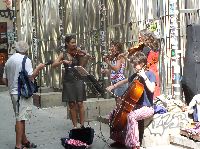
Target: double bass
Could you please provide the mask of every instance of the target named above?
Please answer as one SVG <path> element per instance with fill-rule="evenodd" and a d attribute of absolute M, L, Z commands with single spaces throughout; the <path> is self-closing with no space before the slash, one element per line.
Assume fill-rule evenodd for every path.
<path fill-rule="evenodd" d="M 120 106 L 116 111 L 112 120 L 110 124 L 112 129 L 119 130 L 120 130 L 124 129 L 127 123 L 127 116 L 134 108 L 142 95 L 144 90 L 144 86 L 143 84 L 139 82 L 138 77 L 137 75 L 134 80 L 130 84 L 128 88 L 124 94 L 121 98 L 122 98 L 122 102 Z"/>

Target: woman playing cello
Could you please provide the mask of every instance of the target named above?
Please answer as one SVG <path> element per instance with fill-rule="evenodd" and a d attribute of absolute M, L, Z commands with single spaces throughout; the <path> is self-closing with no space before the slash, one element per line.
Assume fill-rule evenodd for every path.
<path fill-rule="evenodd" d="M 135 73 L 127 79 L 120 81 L 117 83 L 106 88 L 109 92 L 116 88 L 124 84 L 129 82 L 131 84 L 136 76 L 139 76 L 139 82 L 143 84 L 144 88 L 143 92 L 141 96 L 133 109 L 127 116 L 127 123 L 125 128 L 121 130 L 112 129 L 112 125 L 111 128 L 111 132 L 110 137 L 115 141 L 124 144 L 128 147 L 130 147 L 134 149 L 136 149 L 140 148 L 139 135 L 138 125 L 138 121 L 141 120 L 151 117 L 154 113 L 153 104 L 153 96 L 155 88 L 155 83 L 156 79 L 154 74 L 153 72 L 146 69 L 144 68 L 147 64 L 147 59 L 144 53 L 142 52 L 137 52 L 130 58 L 130 62 L 137 72 Z M 110 120 L 111 122 L 114 115 L 114 114 L 110 116 Z"/>

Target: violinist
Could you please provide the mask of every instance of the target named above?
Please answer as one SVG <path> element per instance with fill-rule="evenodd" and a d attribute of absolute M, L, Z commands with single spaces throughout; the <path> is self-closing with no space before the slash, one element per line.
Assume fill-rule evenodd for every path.
<path fill-rule="evenodd" d="M 52 67 L 56 67 L 62 64 L 63 64 L 65 68 L 65 72 L 63 76 L 63 81 L 62 100 L 63 102 L 67 102 L 68 106 L 69 104 L 69 109 L 71 117 L 71 118 L 74 128 L 77 128 L 78 126 L 78 121 L 77 116 L 79 113 L 80 123 L 80 127 L 84 127 L 84 121 L 85 111 L 83 103 L 86 99 L 86 94 L 84 81 L 80 78 L 76 78 L 74 75 L 72 70 L 75 69 L 72 67 L 77 66 L 79 66 L 79 59 L 80 57 L 85 55 L 85 53 L 81 52 L 78 50 L 77 49 L 75 36 L 70 35 L 65 37 L 65 44 L 66 52 L 61 52 L 57 59 L 56 59 L 52 65 Z M 77 109 L 78 107 L 78 111 Z"/>
<path fill-rule="evenodd" d="M 155 83 L 156 79 L 154 74 L 153 72 L 146 69 L 147 62 L 147 58 L 143 52 L 139 51 L 138 51 L 130 58 L 130 62 L 135 70 L 137 71 L 133 75 L 128 78 L 118 82 L 117 83 L 106 88 L 109 92 L 116 88 L 123 85 L 124 84 L 129 82 L 131 84 L 136 77 L 137 76 L 138 76 L 138 80 L 144 85 L 144 89 L 142 95 L 139 99 L 139 100 L 134 107 L 134 109 L 128 114 L 127 119 L 127 127 L 120 131 L 111 128 L 110 134 L 110 138 L 117 142 L 117 143 L 124 144 L 128 147 L 131 148 L 136 149 L 140 148 L 139 135 L 138 125 L 138 121 L 141 120 L 151 117 L 154 113 L 153 104 L 153 96 L 155 88 Z M 110 122 L 113 117 L 115 110 L 114 110 L 112 115 L 110 115 Z M 123 108 L 123 104 L 122 106 L 119 108 Z"/>
<path fill-rule="evenodd" d="M 153 38 L 152 37 L 154 36 L 151 36 L 152 34 L 153 33 L 146 29 L 142 30 L 139 33 L 138 40 L 138 44 L 136 45 L 131 46 L 126 53 L 123 54 L 128 57 L 129 57 L 133 55 L 138 51 L 142 51 L 148 58 L 149 51 L 150 53 Z"/>
<path fill-rule="evenodd" d="M 139 44 L 135 46 L 133 46 L 129 48 L 127 53 L 123 54 L 124 55 L 128 54 L 128 55 L 124 57 L 129 61 L 130 61 L 129 58 L 130 56 L 134 55 L 135 52 L 140 51 L 144 53 L 147 57 L 147 67 L 152 71 L 153 71 L 156 76 L 156 86 L 154 94 L 154 99 L 158 96 L 160 95 L 160 82 L 158 66 L 159 56 L 159 52 L 160 42 L 154 34 L 154 33 L 148 30 L 149 29 L 144 29 L 139 32 Z"/>
<path fill-rule="evenodd" d="M 108 64 L 108 68 L 106 69 L 102 69 L 103 74 L 104 73 L 108 73 L 110 74 L 111 84 L 114 85 L 118 82 L 125 79 L 124 73 L 125 69 L 125 61 L 124 57 L 119 56 L 123 51 L 123 47 L 122 43 L 113 41 L 111 43 L 110 51 L 110 55 L 106 56 L 104 59 L 104 61 Z M 119 106 L 121 102 L 119 97 L 122 96 L 122 95 L 127 88 L 128 87 L 127 84 L 125 84 L 117 88 L 113 91 L 114 95 L 116 95 L 115 99 L 116 101 L 116 106 Z"/>
<path fill-rule="evenodd" d="M 159 61 L 159 56 L 160 42 L 158 38 L 154 35 L 154 33 L 146 29 L 142 30 L 141 30 L 139 34 L 139 41 L 144 43 L 145 45 L 145 46 L 142 51 L 147 57 L 147 64 L 149 69 L 154 72 L 154 73 L 156 77 L 156 86 L 154 94 L 154 99 L 158 96 L 160 95 L 160 82 L 158 61 Z"/>

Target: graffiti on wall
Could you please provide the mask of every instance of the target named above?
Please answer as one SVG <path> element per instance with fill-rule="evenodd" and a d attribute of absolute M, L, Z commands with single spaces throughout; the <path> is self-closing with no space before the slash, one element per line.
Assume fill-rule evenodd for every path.
<path fill-rule="evenodd" d="M 146 28 L 152 32 L 158 37 L 156 38 L 160 38 L 161 31 L 160 20 L 147 20 L 146 23 Z"/>
<path fill-rule="evenodd" d="M 11 32 L 8 31 L 7 33 L 8 43 L 14 43 L 14 34 L 15 33 Z"/>
<path fill-rule="evenodd" d="M 0 17 L 6 18 L 10 18 L 8 19 L 12 20 L 14 12 L 11 10 L 0 10 Z"/>
<path fill-rule="evenodd" d="M 11 11 L 12 7 L 12 0 L 4 0 L 3 3 L 3 7 L 0 8 L 0 17 L 7 18 L 9 18 L 11 21 L 13 17 L 13 13 L 14 13 L 12 9 Z"/>
<path fill-rule="evenodd" d="M 164 114 L 154 115 L 154 118 L 152 122 L 151 120 L 151 124 L 147 127 L 150 133 L 150 134 L 154 135 L 158 135 L 162 136 L 163 134 L 167 133 L 167 130 L 172 129 L 178 129 L 182 126 L 183 126 L 188 123 L 188 118 L 186 113 L 168 113 Z"/>
<path fill-rule="evenodd" d="M 4 2 L 7 9 L 11 9 L 12 7 L 12 0 L 6 0 L 2 1 Z"/>

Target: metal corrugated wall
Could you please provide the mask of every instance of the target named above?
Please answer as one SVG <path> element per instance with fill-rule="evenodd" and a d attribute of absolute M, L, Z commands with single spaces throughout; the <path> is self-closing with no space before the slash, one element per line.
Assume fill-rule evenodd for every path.
<path fill-rule="evenodd" d="M 171 88 L 172 79 L 171 58 L 170 35 L 170 31 L 169 24 L 170 26 L 169 9 L 169 0 L 104 0 L 105 8 L 104 12 L 106 16 L 106 35 L 107 47 L 109 46 L 109 42 L 114 39 L 124 42 L 124 49 L 126 50 L 132 44 L 138 40 L 138 31 L 147 27 L 148 23 L 157 22 L 158 25 L 156 30 L 158 37 L 162 39 L 160 62 L 160 66 L 162 89 L 165 93 L 167 87 Z M 37 48 L 34 47 L 30 53 L 35 63 L 44 62 L 50 59 L 56 59 L 59 52 L 59 42 L 60 38 L 59 25 L 60 21 L 59 14 L 59 4 L 60 0 L 28 0 L 24 1 L 22 0 L 20 4 L 20 13 L 18 19 L 20 23 L 18 22 L 18 35 L 19 39 L 26 39 L 31 45 L 33 39 L 32 35 L 35 23 L 37 46 Z M 99 0 L 63 0 L 63 11 L 64 15 L 63 20 L 64 30 L 64 34 L 77 34 L 77 41 L 78 45 L 84 48 L 92 55 L 96 56 L 96 60 L 89 63 L 90 72 L 98 78 L 100 74 L 99 71 L 99 65 L 94 65 L 101 61 L 102 56 L 100 50 L 100 36 L 99 31 L 100 27 L 99 23 L 100 9 L 101 8 Z M 194 13 L 180 13 L 181 29 L 180 35 L 181 41 L 181 48 L 182 52 L 181 57 L 181 63 L 183 68 L 183 62 L 186 40 L 186 25 L 192 23 L 199 23 L 199 11 L 194 11 Z M 61 68 L 50 70 L 48 66 L 42 73 L 42 84 L 57 88 L 61 88 Z M 180 9 L 198 9 L 200 4 L 198 0 L 180 0 Z M 129 74 L 129 68 L 126 73 Z"/>

